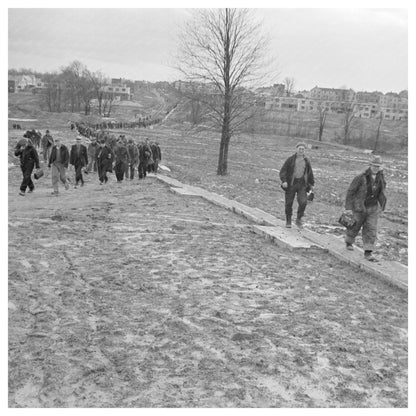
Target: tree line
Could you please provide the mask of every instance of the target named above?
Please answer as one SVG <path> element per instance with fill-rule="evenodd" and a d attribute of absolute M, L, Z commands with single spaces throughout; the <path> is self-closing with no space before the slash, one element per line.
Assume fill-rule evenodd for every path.
<path fill-rule="evenodd" d="M 42 80 L 45 85 L 41 88 L 34 88 L 32 92 L 37 92 L 41 94 L 43 103 L 49 112 L 83 112 L 86 116 L 91 113 L 93 99 L 97 100 L 99 115 L 110 115 L 115 95 L 107 93 L 101 88 L 110 83 L 110 78 L 100 71 L 92 71 L 84 64 L 76 60 L 61 68 L 57 71 L 42 73 L 28 69 L 23 69 L 19 70 L 13 69 L 9 70 L 9 75 L 20 75 L 27 74 L 34 75 Z"/>

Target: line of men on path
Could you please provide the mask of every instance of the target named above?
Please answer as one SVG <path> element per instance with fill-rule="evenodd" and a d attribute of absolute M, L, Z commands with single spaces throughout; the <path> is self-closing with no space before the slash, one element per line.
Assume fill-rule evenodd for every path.
<path fill-rule="evenodd" d="M 138 128 L 146 128 L 159 123 L 163 120 L 160 118 L 152 118 L 151 115 L 141 118 L 136 121 L 132 122 L 110 121 L 106 121 L 99 123 L 71 122 L 70 121 L 70 126 L 71 130 L 77 130 L 77 132 L 83 136 L 88 138 L 93 137 L 97 137 L 104 131 L 110 129 L 118 129 L 129 128 L 133 129 Z"/>
<path fill-rule="evenodd" d="M 48 146 L 49 138 L 45 141 L 47 150 L 51 147 L 48 166 L 52 168 L 53 195 L 58 195 L 59 191 L 58 186 L 60 180 L 68 190 L 69 186 L 66 176 L 66 169 L 69 163 L 75 167 L 75 186 L 84 185 L 83 170 L 87 174 L 93 171 L 98 173 L 99 180 L 101 185 L 108 182 L 107 172 L 112 172 L 113 168 L 118 182 L 122 182 L 123 178 L 134 179 L 134 171 L 138 169 L 139 179 L 145 178 L 147 172 L 157 172 L 158 164 L 162 157 L 159 145 L 155 143 L 150 143 L 147 137 L 144 143 L 136 145 L 132 139 L 127 140 L 122 134 L 115 143 L 109 141 L 92 139 L 87 149 L 81 142 L 82 137 L 78 136 L 70 151 L 56 138 L 52 146 Z M 373 155 L 367 169 L 355 177 L 348 188 L 345 203 L 345 213 L 352 218 L 351 226 L 346 229 L 345 242 L 347 250 L 353 250 L 353 245 L 357 236 L 361 230 L 363 240 L 364 258 L 370 261 L 379 261 L 373 254 L 377 233 L 377 223 L 380 212 L 385 210 L 386 202 L 385 190 L 386 185 L 380 156 Z M 307 146 L 304 142 L 299 142 L 296 146 L 296 152 L 285 160 L 279 174 L 282 188 L 285 192 L 285 205 L 286 227 L 291 229 L 293 206 L 296 196 L 298 204 L 296 224 L 299 228 L 303 228 L 302 219 L 305 213 L 308 199 L 308 193 L 312 192 L 315 182 L 312 168 L 309 158 L 304 154 Z M 24 196 L 27 188 L 33 193 L 34 186 L 31 176 L 34 167 L 40 169 L 38 154 L 30 139 L 21 139 L 15 148 L 15 155 L 20 157 L 23 176 L 19 194 Z"/>
<path fill-rule="evenodd" d="M 118 139 L 114 141 L 92 138 L 88 146 L 82 145 L 82 136 L 77 136 L 76 143 L 72 145 L 70 150 L 63 144 L 59 138 L 53 139 L 48 130 L 42 140 L 42 149 L 44 162 L 51 169 L 53 195 L 59 195 L 59 182 L 63 183 L 66 189 L 69 189 L 69 181 L 66 175 L 66 170 L 70 164 L 75 168 L 75 188 L 85 185 L 83 174 L 88 174 L 93 171 L 97 173 L 101 185 L 108 182 L 107 173 L 114 170 L 118 183 L 122 182 L 124 178 L 133 180 L 137 168 L 139 180 L 145 178 L 149 172 L 157 173 L 159 164 L 162 158 L 161 150 L 158 142 L 150 142 L 147 137 L 143 143 L 136 144 L 131 138 L 127 140 L 124 135 L 120 135 Z M 23 177 L 19 194 L 25 196 L 26 189 L 29 188 L 29 193 L 33 192 L 34 186 L 31 176 L 34 169 L 40 170 L 39 157 L 31 139 L 24 138 L 19 141 L 15 149 L 15 156 L 20 157 L 21 166 Z"/>

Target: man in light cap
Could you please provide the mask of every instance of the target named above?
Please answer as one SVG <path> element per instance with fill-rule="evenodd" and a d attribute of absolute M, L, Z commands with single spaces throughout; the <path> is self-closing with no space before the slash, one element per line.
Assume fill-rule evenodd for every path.
<path fill-rule="evenodd" d="M 291 229 L 293 204 L 295 196 L 297 196 L 298 207 L 297 214 L 296 224 L 299 228 L 303 228 L 302 218 L 304 215 L 307 203 L 307 193 L 313 189 L 314 183 L 314 177 L 310 161 L 305 155 L 306 144 L 303 141 L 296 144 L 296 153 L 291 156 L 286 160 L 281 169 L 279 175 L 282 183 L 281 186 L 285 191 L 285 205 L 286 227 Z"/>
<path fill-rule="evenodd" d="M 362 230 L 362 235 L 364 254 L 365 259 L 375 262 L 379 260 L 373 254 L 374 246 L 377 235 L 377 224 L 380 211 L 384 211 L 386 204 L 386 199 L 385 192 L 386 182 L 383 174 L 381 157 L 374 155 L 371 160 L 369 166 L 365 171 L 354 178 L 349 187 L 346 195 L 345 208 L 348 214 L 352 213 L 355 223 L 352 227 L 347 229 L 345 239 L 347 250 L 353 250 L 353 244 L 358 233 Z"/>
<path fill-rule="evenodd" d="M 82 174 L 82 168 L 88 165 L 88 157 L 87 150 L 86 146 L 81 143 L 82 139 L 82 136 L 76 136 L 76 144 L 72 145 L 70 153 L 70 164 L 74 166 L 75 170 L 75 187 L 78 187 L 80 181 L 82 187 L 84 184 L 84 180 Z"/>

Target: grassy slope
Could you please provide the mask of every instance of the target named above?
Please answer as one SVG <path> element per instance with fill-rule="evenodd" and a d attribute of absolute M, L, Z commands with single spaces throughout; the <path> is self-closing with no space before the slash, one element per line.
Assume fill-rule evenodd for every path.
<path fill-rule="evenodd" d="M 293 153 L 296 142 L 303 137 L 280 134 L 263 134 L 258 132 L 236 136 L 231 141 L 229 155 L 229 175 L 220 178 L 216 174 L 219 140 L 219 133 L 197 132 L 189 127 L 189 123 L 183 123 L 186 108 L 179 106 L 165 122 L 151 129 L 115 130 L 115 134 L 123 133 L 140 141 L 146 136 L 158 141 L 162 147 L 163 161 L 172 170 L 171 175 L 185 182 L 200 186 L 251 206 L 255 206 L 283 219 L 283 194 L 279 186 L 278 171 L 286 158 Z M 307 208 L 307 222 L 310 227 L 320 232 L 330 232 L 340 236 L 343 230 L 337 224 L 346 190 L 353 176 L 366 168 L 368 157 L 360 149 L 333 144 L 314 142 L 314 148 L 309 151 L 316 178 L 316 201 Z M 407 192 L 408 171 L 406 151 L 390 152 L 384 155 L 388 202 L 387 210 L 380 221 L 379 248 L 384 257 L 407 263 L 407 227 L 408 215 Z M 38 118 L 37 123 L 21 123 L 23 128 L 52 129 L 52 134 L 59 134 L 65 142 L 73 140 L 74 135 L 68 128 L 68 120 L 82 120 L 84 116 L 67 113 L 51 114 L 39 110 L 38 98 L 29 94 L 15 94 L 9 96 L 9 117 Z M 162 115 L 169 108 L 167 99 L 160 93 L 150 89 L 135 95 L 136 105 L 121 103 L 114 107 L 113 118 L 120 120 L 131 120 L 139 110 L 145 114 Z M 11 154 L 17 139 L 21 137 L 22 131 L 9 130 L 9 161 L 16 161 Z M 328 119 L 328 126 L 335 122 Z M 98 118 L 90 115 L 89 120 Z"/>

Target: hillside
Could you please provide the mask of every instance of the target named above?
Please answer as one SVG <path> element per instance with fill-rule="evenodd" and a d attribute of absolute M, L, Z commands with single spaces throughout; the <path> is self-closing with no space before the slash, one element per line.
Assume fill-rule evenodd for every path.
<path fill-rule="evenodd" d="M 252 231 L 252 221 L 198 197 L 178 194 L 154 177 L 117 182 L 111 173 L 107 185 L 100 185 L 96 174 L 85 175 L 85 186 L 61 191 L 59 197 L 51 195 L 51 171 L 46 168 L 44 177 L 35 182 L 35 191 L 22 197 L 18 193 L 22 174 L 12 150 L 24 131 L 9 129 L 8 214 L 8 406 L 12 408 L 137 408 L 150 407 L 265 408 L 406 408 L 408 404 L 408 293 L 321 250 L 293 250 L 275 245 Z M 154 128 L 115 129 L 111 132 L 141 141 L 146 137 L 159 142 L 167 175 L 284 218 L 283 192 L 277 176 L 284 159 L 293 152 L 299 138 L 253 132 L 232 137 L 229 156 L 229 174 L 223 178 L 215 175 L 220 134 L 193 129 L 177 116 L 186 109 L 180 105 Z M 367 167 L 368 155 L 361 149 L 311 141 L 308 151 L 316 177 L 315 201 L 306 208 L 305 228 L 342 238 L 343 230 L 337 222 L 347 186 L 354 175 Z M 390 152 L 384 156 L 388 203 L 386 212 L 381 216 L 377 255 L 407 264 L 407 155 Z M 25 122 L 24 128 L 49 129 L 67 145 L 75 142 L 76 133 L 70 130 L 67 119 L 83 120 L 83 115 L 45 113 L 36 109 L 32 97 L 19 96 L 10 100 L 9 117 L 37 118 L 37 122 Z M 146 94 L 147 106 L 141 103 L 120 103 L 118 116 L 128 118 L 133 111 L 165 108 L 155 94 Z M 74 169 L 68 169 L 68 176 L 74 184 Z"/>
<path fill-rule="evenodd" d="M 229 158 L 229 176 L 217 177 L 216 171 L 220 134 L 192 129 L 190 124 L 182 120 L 187 111 L 185 105 L 178 105 L 162 123 L 149 128 L 113 130 L 113 134 L 124 134 L 139 141 L 146 137 L 159 142 L 162 149 L 163 163 L 171 169 L 171 175 L 184 182 L 204 187 L 209 190 L 271 213 L 283 219 L 283 193 L 279 187 L 278 172 L 285 159 L 294 152 L 294 145 L 304 136 L 269 134 L 255 131 L 233 137 L 230 145 Z M 306 219 L 308 226 L 319 232 L 327 232 L 342 236 L 343 230 L 337 222 L 345 196 L 346 190 L 353 176 L 366 168 L 368 157 L 360 148 L 342 146 L 336 143 L 319 142 L 308 140 L 312 147 L 308 152 L 312 162 L 316 178 L 316 200 L 307 208 Z M 406 149 L 383 154 L 387 184 L 387 208 L 380 221 L 379 250 L 386 258 L 407 264 L 408 224 L 408 166 Z M 38 118 L 34 123 L 22 123 L 24 128 L 50 129 L 53 135 L 58 135 L 69 144 L 75 138 L 68 126 L 68 120 L 93 120 L 95 116 L 87 117 L 68 113 L 52 114 L 39 110 L 34 96 L 15 94 L 9 97 L 9 117 Z M 146 113 L 161 114 L 169 109 L 170 101 L 154 91 L 145 91 L 134 103 L 121 103 L 114 107 L 114 118 L 129 120 L 139 108 Z M 9 163 L 16 163 L 12 150 L 22 133 L 18 130 L 9 130 Z"/>

